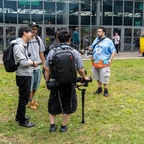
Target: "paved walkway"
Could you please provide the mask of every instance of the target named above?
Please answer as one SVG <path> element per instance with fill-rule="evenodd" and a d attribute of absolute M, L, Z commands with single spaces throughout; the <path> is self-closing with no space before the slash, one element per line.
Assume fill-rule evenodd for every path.
<path fill-rule="evenodd" d="M 140 52 L 120 52 L 120 53 L 115 55 L 114 59 L 144 59 L 144 57 L 142 56 L 143 55 L 138 53 Z M 87 60 L 91 59 L 89 55 L 88 57 L 85 53 L 83 56 L 82 54 L 82 58 L 83 60 Z M 2 57 L 3 56 L 1 52 L 0 54 L 0 64 L 3 64 Z"/>
<path fill-rule="evenodd" d="M 115 55 L 114 59 L 144 59 L 144 57 L 142 56 L 143 55 L 138 53 L 140 52 L 120 52 L 120 53 Z M 90 58 L 90 55 L 89 57 L 85 54 L 83 55 L 82 56 L 83 60 L 86 60 Z"/>

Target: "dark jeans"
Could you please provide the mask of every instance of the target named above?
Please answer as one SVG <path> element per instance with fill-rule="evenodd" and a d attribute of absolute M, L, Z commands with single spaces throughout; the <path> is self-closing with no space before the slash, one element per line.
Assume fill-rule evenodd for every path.
<path fill-rule="evenodd" d="M 19 98 L 17 111 L 16 118 L 18 118 L 21 123 L 25 121 L 26 106 L 28 102 L 28 100 L 30 93 L 30 92 L 31 76 L 16 76 L 16 83 L 19 88 Z"/>
<path fill-rule="evenodd" d="M 118 54 L 119 52 L 119 44 L 115 44 L 115 47 Z"/>

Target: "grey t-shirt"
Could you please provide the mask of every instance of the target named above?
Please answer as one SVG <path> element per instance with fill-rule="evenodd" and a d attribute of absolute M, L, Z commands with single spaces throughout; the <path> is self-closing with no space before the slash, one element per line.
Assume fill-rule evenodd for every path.
<path fill-rule="evenodd" d="M 39 36 L 38 36 L 40 43 L 40 47 L 37 40 L 35 39 L 37 38 L 34 38 L 29 41 L 28 48 L 28 53 L 32 54 L 31 55 L 30 57 L 32 61 L 35 61 L 39 63 L 40 61 L 41 63 L 40 54 L 42 52 L 44 52 L 45 48 L 44 44 L 43 43 L 43 42 Z M 40 69 L 40 66 L 36 67 L 31 67 L 34 69 Z"/>

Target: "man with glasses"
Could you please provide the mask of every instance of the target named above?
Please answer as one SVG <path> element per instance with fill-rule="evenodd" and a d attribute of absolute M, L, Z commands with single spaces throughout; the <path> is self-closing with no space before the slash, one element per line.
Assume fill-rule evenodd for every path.
<path fill-rule="evenodd" d="M 32 61 L 35 61 L 39 63 L 40 62 L 42 62 L 44 69 L 45 67 L 45 61 L 44 52 L 45 48 L 42 40 L 38 35 L 37 37 L 38 28 L 39 30 L 39 24 L 38 26 L 35 22 L 31 22 L 27 25 L 32 29 L 33 36 L 31 40 L 29 41 L 28 46 L 28 50 L 30 57 Z M 28 105 L 29 108 L 35 110 L 37 109 L 37 105 L 38 105 L 34 100 L 34 98 L 33 100 L 34 95 L 38 89 L 40 83 L 41 77 L 41 71 L 40 66 L 36 67 L 32 67 L 33 70 L 31 82 L 30 93 Z"/>

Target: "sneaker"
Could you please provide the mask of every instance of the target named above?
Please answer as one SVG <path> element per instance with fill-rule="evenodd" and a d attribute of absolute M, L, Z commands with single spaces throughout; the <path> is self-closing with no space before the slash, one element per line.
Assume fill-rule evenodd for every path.
<path fill-rule="evenodd" d="M 53 124 L 54 125 L 50 125 L 50 132 L 55 132 L 57 128 L 57 125 Z"/>
<path fill-rule="evenodd" d="M 19 126 L 27 127 L 28 128 L 36 126 L 35 125 L 35 124 L 30 122 L 27 120 L 23 121 L 25 122 L 19 122 Z"/>
<path fill-rule="evenodd" d="M 32 103 L 36 106 L 38 106 L 38 103 L 34 100 L 32 100 Z"/>
<path fill-rule="evenodd" d="M 66 132 L 68 128 L 67 126 L 62 126 L 61 124 L 60 132 Z"/>
<path fill-rule="evenodd" d="M 32 102 L 28 102 L 28 108 L 32 109 L 33 110 L 37 110 L 37 106 Z"/>
<path fill-rule="evenodd" d="M 102 87 L 100 87 L 96 90 L 97 91 L 92 94 L 99 94 L 103 92 Z"/>
<path fill-rule="evenodd" d="M 107 97 L 108 95 L 108 89 L 104 89 L 104 96 Z"/>

